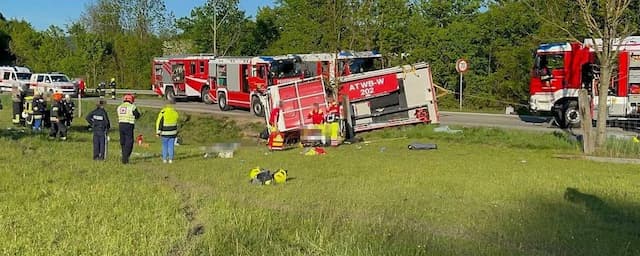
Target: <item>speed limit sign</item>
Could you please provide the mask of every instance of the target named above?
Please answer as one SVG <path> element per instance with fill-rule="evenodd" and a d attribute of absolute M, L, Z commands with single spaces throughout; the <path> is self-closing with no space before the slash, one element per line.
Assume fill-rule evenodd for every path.
<path fill-rule="evenodd" d="M 466 60 L 462 59 L 458 59 L 456 62 L 456 71 L 459 73 L 465 73 L 468 69 L 468 64 Z"/>

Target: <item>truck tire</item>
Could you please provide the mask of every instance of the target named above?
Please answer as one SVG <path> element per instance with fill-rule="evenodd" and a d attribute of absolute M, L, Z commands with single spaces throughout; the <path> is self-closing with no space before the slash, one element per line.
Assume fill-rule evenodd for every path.
<path fill-rule="evenodd" d="M 564 128 L 576 128 L 580 127 L 582 119 L 582 117 L 580 114 L 579 109 L 578 102 L 574 100 L 565 103 L 563 113 Z"/>
<path fill-rule="evenodd" d="M 226 96 L 224 93 L 219 93 L 218 96 L 218 105 L 221 111 L 226 111 L 230 110 L 230 108 L 227 101 Z"/>
<path fill-rule="evenodd" d="M 252 109 L 254 114 L 259 117 L 263 117 L 265 116 L 265 112 L 264 107 L 261 102 L 260 99 L 256 96 L 252 96 L 251 105 Z"/>
<path fill-rule="evenodd" d="M 208 104 L 212 104 L 214 103 L 210 96 L 209 97 L 209 93 L 210 89 L 209 86 L 204 86 L 201 92 L 201 98 L 203 103 Z"/>
<path fill-rule="evenodd" d="M 175 101 L 176 99 L 175 95 L 175 91 L 174 91 L 173 87 L 167 87 L 165 90 L 165 96 L 166 100 L 171 101 Z"/>

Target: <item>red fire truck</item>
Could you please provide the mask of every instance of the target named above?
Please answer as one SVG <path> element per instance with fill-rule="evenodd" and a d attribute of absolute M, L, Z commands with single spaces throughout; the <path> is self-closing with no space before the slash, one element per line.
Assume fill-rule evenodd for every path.
<path fill-rule="evenodd" d="M 301 63 L 298 57 L 294 55 L 279 56 L 243 57 L 222 57 L 212 60 L 210 68 L 211 72 L 212 84 L 215 84 L 215 90 L 212 90 L 210 94 L 218 104 L 219 108 L 224 111 L 234 108 L 246 108 L 251 109 L 256 116 L 264 116 L 264 102 L 262 102 L 260 97 L 265 91 L 268 86 L 299 80 L 305 77 L 300 65 Z"/>
<path fill-rule="evenodd" d="M 304 78 L 300 65 L 300 59 L 294 55 L 249 57 L 216 57 L 212 55 L 200 54 L 202 55 L 172 56 L 154 59 L 153 64 L 152 82 L 154 91 L 159 95 L 164 96 L 168 99 L 190 97 L 197 98 L 208 104 L 218 103 L 220 109 L 224 111 L 234 108 L 243 108 L 252 109 L 254 113 L 259 116 L 264 115 L 264 110 L 258 96 L 267 86 Z"/>
<path fill-rule="evenodd" d="M 347 138 L 351 137 L 356 133 L 376 129 L 395 126 L 420 123 L 439 123 L 439 117 L 436 94 L 429 65 L 425 63 L 418 63 L 412 66 L 395 67 L 339 77 L 340 88 L 340 99 L 344 97 L 348 98 L 348 106 L 345 101 L 341 103 L 345 110 L 340 118 L 341 122 L 342 132 Z M 283 102 L 276 125 L 278 132 L 282 132 L 286 142 L 290 143 L 298 141 L 303 128 L 310 125 L 311 121 L 307 117 L 315 102 L 327 113 L 327 97 L 323 83 L 323 75 L 298 81 L 276 85 L 269 88 L 265 97 L 267 117 L 278 102 Z M 266 118 L 267 126 L 270 121 Z"/>
<path fill-rule="evenodd" d="M 211 98 L 207 97 L 211 86 L 209 82 L 209 62 L 216 57 L 212 55 L 202 54 L 196 55 L 171 56 L 155 58 L 153 62 L 152 79 L 153 86 L 156 93 L 169 99 L 183 98 L 192 97 L 201 99 L 205 103 L 213 103 Z"/>
<path fill-rule="evenodd" d="M 530 108 L 535 111 L 546 112 L 552 112 L 557 123 L 562 127 L 579 127 L 582 118 L 578 110 L 578 91 L 583 88 L 589 90 L 592 101 L 592 115 L 595 121 L 598 103 L 598 92 L 597 87 L 600 76 L 595 53 L 594 45 L 602 46 L 601 39 L 596 39 L 596 45 L 592 39 L 588 39 L 581 43 L 576 42 L 567 43 L 541 44 L 536 52 L 535 61 L 530 82 Z M 622 120 L 640 117 L 640 37 L 629 37 L 622 40 L 614 40 L 612 48 L 620 50 L 614 54 L 618 56 L 611 81 L 611 85 L 607 93 L 608 116 L 612 120 Z"/>
<path fill-rule="evenodd" d="M 342 51 L 336 54 L 334 53 L 323 53 L 297 54 L 305 64 L 304 69 L 309 73 L 315 76 L 320 75 L 324 76 L 324 79 L 331 84 L 335 84 L 337 78 L 342 76 L 376 70 L 383 68 L 383 56 L 379 53 L 375 51 L 352 52 L 350 51 Z"/>

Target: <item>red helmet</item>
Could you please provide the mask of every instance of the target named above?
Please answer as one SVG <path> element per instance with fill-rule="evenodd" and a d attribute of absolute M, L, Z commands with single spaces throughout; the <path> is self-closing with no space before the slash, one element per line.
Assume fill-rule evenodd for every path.
<path fill-rule="evenodd" d="M 131 94 L 126 94 L 125 96 L 124 94 L 123 101 L 126 102 L 134 103 L 135 99 L 135 97 Z"/>
<path fill-rule="evenodd" d="M 57 92 L 53 94 L 52 97 L 54 101 L 61 101 L 63 97 L 63 94 L 59 92 Z"/>

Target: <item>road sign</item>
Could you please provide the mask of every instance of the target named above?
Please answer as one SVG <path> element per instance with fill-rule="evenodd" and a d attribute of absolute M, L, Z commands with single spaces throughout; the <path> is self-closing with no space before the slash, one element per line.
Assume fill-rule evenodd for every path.
<path fill-rule="evenodd" d="M 456 62 L 456 71 L 460 73 L 465 73 L 468 69 L 468 64 L 466 60 L 462 59 L 458 59 Z"/>
<path fill-rule="evenodd" d="M 463 73 L 465 73 L 468 69 L 468 65 L 467 61 L 461 58 L 456 61 L 456 71 L 460 74 L 459 95 L 459 106 L 460 110 L 462 110 L 463 104 Z"/>

